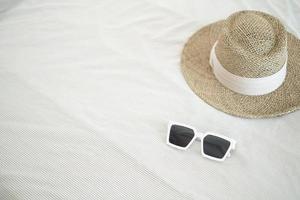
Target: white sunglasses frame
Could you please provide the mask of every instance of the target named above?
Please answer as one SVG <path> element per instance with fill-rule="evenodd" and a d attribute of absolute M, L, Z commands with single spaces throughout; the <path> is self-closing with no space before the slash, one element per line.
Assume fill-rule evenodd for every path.
<path fill-rule="evenodd" d="M 230 151 L 235 149 L 236 145 L 236 141 L 223 135 L 218 134 L 210 132 L 202 133 L 197 131 L 195 128 L 185 124 L 171 121 L 168 124 L 168 130 L 167 141 L 166 141 L 168 145 L 177 149 L 182 150 L 187 150 L 196 139 L 200 139 L 201 145 L 201 153 L 203 157 L 216 161 L 222 162 L 223 161 L 228 157 L 230 157 Z M 224 158 L 218 158 L 207 155 L 204 153 L 203 144 L 203 137 L 204 139 L 207 135 L 211 135 L 216 136 L 220 138 L 224 139 L 230 142 L 230 146 L 229 146 L 227 151 L 223 157 Z M 177 125 L 186 127 L 192 129 L 194 132 L 194 136 L 187 146 L 185 147 L 181 147 L 173 144 L 169 142 L 171 128 L 173 125 Z"/>

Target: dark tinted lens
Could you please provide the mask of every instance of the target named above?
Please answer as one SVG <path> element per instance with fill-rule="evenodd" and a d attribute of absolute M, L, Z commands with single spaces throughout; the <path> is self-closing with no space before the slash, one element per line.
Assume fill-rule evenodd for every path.
<path fill-rule="evenodd" d="M 185 147 L 190 143 L 193 138 L 195 133 L 194 132 L 192 129 L 182 126 L 176 125 L 172 125 L 170 132 L 169 138 L 169 142 L 173 144 L 181 147 Z"/>
<path fill-rule="evenodd" d="M 229 141 L 219 137 L 211 135 L 208 135 L 204 137 L 203 142 L 203 150 L 205 154 L 216 158 L 223 158 L 227 151 L 230 145 L 230 143 Z"/>

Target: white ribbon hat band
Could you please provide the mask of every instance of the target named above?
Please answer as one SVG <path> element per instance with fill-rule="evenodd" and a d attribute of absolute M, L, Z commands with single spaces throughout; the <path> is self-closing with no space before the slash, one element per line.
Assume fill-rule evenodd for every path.
<path fill-rule="evenodd" d="M 281 70 L 276 73 L 270 76 L 263 77 L 259 78 L 248 78 L 235 75 L 225 69 L 220 62 L 217 57 L 215 51 L 216 46 L 218 41 L 214 45 L 211 50 L 210 57 L 210 65 L 212 66 L 215 76 L 218 80 L 220 82 L 225 86 L 235 92 L 246 95 L 262 95 L 267 94 L 275 90 L 281 86 L 285 79 L 286 73 L 287 59 Z"/>

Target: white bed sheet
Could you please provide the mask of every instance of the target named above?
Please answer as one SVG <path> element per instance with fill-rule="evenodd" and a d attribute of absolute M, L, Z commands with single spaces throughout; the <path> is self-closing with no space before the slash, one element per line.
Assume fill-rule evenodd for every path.
<path fill-rule="evenodd" d="M 191 34 L 204 25 L 226 17 L 234 11 L 245 9 L 255 9 L 268 12 L 281 18 L 290 32 L 300 37 L 300 3 L 296 0 L 280 1 L 242 0 L 223 1 L 219 0 L 101 0 L 44 0 L 1 1 L 0 21 L 0 199 L 183 199 L 242 199 L 246 200 L 269 199 L 300 199 L 300 111 L 279 118 L 259 120 L 243 119 L 227 115 L 212 108 L 193 94 L 185 82 L 180 71 L 180 55 L 183 45 Z M 202 131 L 214 131 L 228 136 L 237 140 L 237 148 L 233 155 L 223 163 L 213 162 L 200 156 L 200 146 L 197 142 L 186 152 L 177 151 L 165 145 L 165 140 L 168 119 L 192 125 Z"/>

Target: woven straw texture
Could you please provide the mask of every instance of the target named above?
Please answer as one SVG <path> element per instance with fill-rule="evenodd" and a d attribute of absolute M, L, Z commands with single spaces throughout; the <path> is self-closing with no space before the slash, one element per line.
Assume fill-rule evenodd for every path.
<path fill-rule="evenodd" d="M 240 117 L 253 118 L 263 118 L 279 116 L 296 110 L 300 108 L 300 53 L 300 40 L 298 39 L 290 33 L 286 32 L 288 56 L 287 76 L 284 83 L 275 91 L 265 95 L 257 96 L 249 96 L 236 93 L 222 85 L 215 77 L 209 62 L 210 51 L 213 45 L 223 34 L 223 27 L 227 26 L 227 22 L 223 21 L 220 21 L 204 27 L 195 33 L 188 41 L 183 49 L 181 61 L 182 72 L 189 86 L 199 97 L 212 106 L 226 113 Z M 279 66 L 274 70 L 249 73 L 250 76 L 265 76 L 273 73 L 279 70 L 283 63 L 280 59 L 273 61 L 281 57 L 274 54 L 279 54 L 284 53 L 284 48 L 280 47 L 273 55 L 274 55 L 272 62 Z M 258 50 L 253 53 L 264 56 L 274 51 L 273 49 L 268 52 L 268 45 L 263 51 Z M 264 40 L 264 43 L 274 45 L 271 38 L 270 40 Z M 268 35 L 260 37 L 273 38 Z M 251 43 L 245 44 L 250 45 Z"/>
<path fill-rule="evenodd" d="M 239 76 L 254 78 L 268 76 L 273 74 L 279 71 L 285 63 L 287 54 L 286 43 L 286 32 L 284 27 L 278 19 L 264 13 L 256 11 L 240 11 L 228 17 L 228 19 L 224 22 L 222 32 L 219 38 L 217 47 L 216 48 L 216 54 L 221 64 L 230 72 Z"/>

